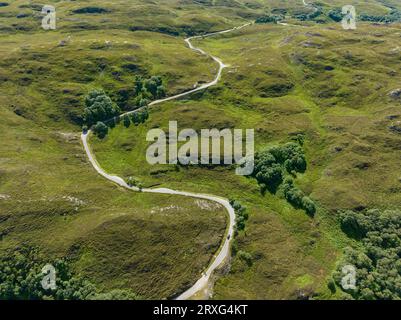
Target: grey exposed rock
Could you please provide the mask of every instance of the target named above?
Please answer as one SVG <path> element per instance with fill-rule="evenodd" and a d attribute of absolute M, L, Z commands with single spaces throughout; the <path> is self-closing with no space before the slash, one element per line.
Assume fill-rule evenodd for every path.
<path fill-rule="evenodd" d="M 396 122 L 389 127 L 390 130 L 396 133 L 401 134 L 401 122 L 399 121 Z"/>
<path fill-rule="evenodd" d="M 389 94 L 390 97 L 394 99 L 401 99 L 401 88 L 397 88 L 399 89 L 392 90 Z"/>

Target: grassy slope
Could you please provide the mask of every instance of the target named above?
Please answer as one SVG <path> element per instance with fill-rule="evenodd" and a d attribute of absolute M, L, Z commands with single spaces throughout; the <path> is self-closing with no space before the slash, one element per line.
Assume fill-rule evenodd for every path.
<path fill-rule="evenodd" d="M 90 88 L 101 87 L 114 94 L 120 90 L 132 88 L 134 74 L 161 74 L 168 82 L 169 94 L 183 91 L 199 80 L 207 81 L 216 70 L 207 58 L 199 60 L 197 55 L 187 50 L 180 40 L 167 35 L 146 32 L 110 31 L 99 33 L 86 30 L 71 34 L 71 40 L 65 48 L 58 45 L 68 37 L 61 28 L 55 32 L 23 32 L 3 34 L 0 49 L 1 58 L 0 75 L 1 82 L 0 111 L 2 142 L 0 148 L 1 240 L 0 244 L 3 249 L 24 243 L 40 246 L 50 258 L 66 256 L 74 258 L 76 271 L 86 275 L 102 289 L 129 288 L 146 298 L 166 298 L 178 293 L 195 280 L 211 259 L 221 241 L 226 225 L 226 213 L 220 206 L 207 208 L 194 200 L 177 197 L 147 195 L 131 193 L 115 187 L 97 175 L 87 161 L 79 140 L 79 127 L 71 122 L 82 110 L 83 96 Z M 112 41 L 111 45 L 105 45 L 105 41 Z"/>
<path fill-rule="evenodd" d="M 151 120 L 144 126 L 125 128 L 118 126 L 104 141 L 95 143 L 94 150 L 102 165 L 110 171 L 125 176 L 135 175 L 147 185 L 168 186 L 188 190 L 203 190 L 239 199 L 250 208 L 251 218 L 245 235 L 238 239 L 240 249 L 252 253 L 256 260 L 250 268 L 238 259 L 234 260 L 232 272 L 216 284 L 216 298 L 272 298 L 295 297 L 298 289 L 321 290 L 322 297 L 330 296 L 325 288 L 325 277 L 329 274 L 339 250 L 345 243 L 332 212 L 338 209 L 379 206 L 384 207 L 396 206 L 400 197 L 395 191 L 399 186 L 398 177 L 393 174 L 399 164 L 396 148 L 401 138 L 387 130 L 391 122 L 386 116 L 399 114 L 397 104 L 385 95 L 399 84 L 399 51 L 393 51 L 399 29 L 395 26 L 388 28 L 380 28 L 363 25 L 355 32 L 345 33 L 337 25 L 333 28 L 313 28 L 302 30 L 281 27 L 255 26 L 237 34 L 199 41 L 198 45 L 222 58 L 230 67 L 224 74 L 222 83 L 206 93 L 191 97 L 188 101 L 173 102 L 152 108 Z M 293 209 L 277 197 L 272 195 L 260 196 L 255 181 L 237 177 L 227 168 L 214 169 L 184 168 L 177 171 L 175 167 L 151 167 L 146 163 L 145 152 L 147 145 L 145 138 L 147 130 L 153 127 L 167 128 L 168 120 L 177 120 L 181 128 L 191 127 L 196 129 L 216 127 L 256 128 L 257 147 L 288 140 L 291 135 L 302 132 L 307 136 L 306 149 L 310 165 L 308 171 L 297 180 L 299 186 L 321 204 L 317 218 L 313 221 Z M 278 97 L 260 97 L 262 91 L 269 91 L 271 84 L 292 82 L 296 85 L 289 94 Z"/>
<path fill-rule="evenodd" d="M 87 162 L 76 134 L 49 128 L 44 129 L 2 107 L 0 127 L 3 137 L 0 153 L 1 163 L 1 179 L 0 194 L 10 198 L 1 200 L 0 246 L 1 250 L 25 243 L 40 247 L 50 259 L 66 256 L 78 260 L 76 270 L 104 289 L 129 288 L 146 298 L 165 298 L 175 294 L 197 278 L 215 252 L 220 243 L 225 230 L 226 218 L 224 209 L 215 207 L 206 210 L 194 200 L 179 197 L 159 196 L 132 193 L 116 187 L 100 178 Z"/>
<path fill-rule="evenodd" d="M 108 171 L 127 176 L 134 175 L 148 185 L 168 186 L 186 190 L 200 190 L 239 199 L 249 208 L 251 218 L 245 235 L 238 239 L 240 249 L 250 252 L 255 258 L 254 265 L 249 269 L 241 261 L 235 260 L 231 274 L 217 284 L 216 298 L 282 298 L 295 297 L 298 289 L 304 287 L 319 288 L 329 272 L 335 259 L 336 243 L 330 239 L 337 233 L 335 227 L 327 226 L 328 222 L 323 220 L 323 209 L 316 221 L 312 221 L 303 212 L 294 210 L 284 201 L 273 195 L 261 196 L 257 186 L 253 180 L 236 177 L 233 172 L 227 169 L 206 170 L 197 168 L 181 169 L 178 173 L 175 167 L 151 167 L 146 164 L 145 155 L 146 146 L 145 137 L 147 130 L 153 127 L 167 128 L 167 120 L 177 120 L 181 128 L 190 127 L 197 129 L 212 127 L 222 128 L 235 126 L 239 128 L 256 128 L 258 148 L 281 140 L 286 142 L 289 134 L 307 129 L 312 137 L 316 133 L 306 113 L 306 106 L 297 102 L 296 97 L 285 97 L 274 99 L 257 97 L 260 91 L 249 88 L 260 85 L 262 81 L 275 83 L 270 73 L 279 72 L 290 72 L 290 70 L 272 70 L 286 64 L 277 63 L 283 61 L 278 52 L 273 52 L 269 41 L 265 46 L 259 46 L 272 31 L 268 30 L 255 30 L 253 26 L 250 31 L 244 31 L 241 36 L 228 35 L 223 38 L 208 40 L 200 45 L 215 53 L 231 65 L 224 75 L 222 84 L 204 94 L 187 101 L 169 103 L 152 109 L 151 118 L 147 125 L 126 129 L 119 125 L 103 142 L 94 143 L 94 151 L 101 163 Z M 269 126 L 273 119 L 279 123 L 280 131 Z M 312 280 L 305 283 L 299 284 L 305 277 Z M 268 50 L 269 60 L 262 60 Z M 280 103 L 271 110 L 274 101 Z M 306 176 L 313 175 L 312 169 Z M 276 38 L 280 31 L 276 28 Z M 264 68 L 258 64 L 263 62 Z M 251 72 L 252 67 L 257 68 Z"/>

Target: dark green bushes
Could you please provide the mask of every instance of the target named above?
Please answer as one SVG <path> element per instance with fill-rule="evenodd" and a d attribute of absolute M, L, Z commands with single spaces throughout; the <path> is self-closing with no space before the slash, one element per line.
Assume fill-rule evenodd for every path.
<path fill-rule="evenodd" d="M 302 21 L 307 21 L 314 20 L 319 17 L 323 14 L 323 10 L 322 7 L 318 6 L 312 6 L 314 7 L 313 12 L 304 13 L 298 13 L 294 14 L 294 18 L 295 18 Z"/>
<path fill-rule="evenodd" d="M 307 166 L 302 147 L 298 143 L 292 142 L 282 146 L 274 147 L 258 153 L 255 158 L 255 165 L 254 176 L 258 181 L 262 189 L 272 191 L 270 192 L 275 192 L 280 185 L 282 184 L 284 176 L 284 170 L 288 173 L 304 172 Z"/>
<path fill-rule="evenodd" d="M 293 142 L 280 146 L 270 148 L 258 153 L 255 158 L 255 169 L 253 175 L 257 180 L 263 192 L 267 190 L 272 193 L 276 193 L 280 186 L 283 194 L 287 201 L 296 208 L 300 208 L 306 211 L 309 215 L 313 216 L 316 212 L 316 206 L 314 202 L 295 186 L 292 178 L 285 176 L 287 175 L 296 176 L 296 174 L 305 172 L 307 168 L 307 163 L 302 146 L 303 142 L 303 137 L 297 137 L 297 142 Z"/>
<path fill-rule="evenodd" d="M 359 16 L 359 19 L 362 21 L 379 22 L 383 23 L 387 23 L 400 22 L 401 20 L 401 13 L 400 11 L 396 9 L 392 9 L 392 10 L 389 14 L 382 16 L 376 16 L 363 14 Z"/>
<path fill-rule="evenodd" d="M 147 108 L 145 108 L 142 110 L 136 111 L 131 114 L 132 115 L 126 114 L 122 117 L 123 124 L 126 128 L 130 128 L 131 122 L 136 126 L 140 124 L 145 122 L 149 117 L 149 112 Z M 105 138 L 107 135 L 109 131 L 109 127 L 112 128 L 115 126 L 116 122 L 120 121 L 118 117 L 115 118 L 108 121 L 107 122 L 108 126 L 103 122 L 99 121 L 94 127 L 93 125 L 93 132 L 101 139 Z M 86 127 L 86 129 L 87 129 L 86 125 L 85 127 L 84 125 L 84 132 Z"/>
<path fill-rule="evenodd" d="M 321 21 L 327 21 L 326 17 L 336 22 L 340 22 L 343 20 L 344 16 L 341 8 L 336 8 L 329 10 L 331 11 L 326 12 L 319 6 L 315 6 L 316 10 L 312 13 L 298 13 L 294 15 L 294 18 L 304 21 L 309 21 L 313 20 L 318 21 L 319 16 L 325 19 Z M 376 15 L 362 14 L 358 15 L 357 19 L 361 21 L 366 21 L 380 23 L 386 23 L 401 22 L 401 12 L 393 7 L 391 13 L 384 15 Z"/>
<path fill-rule="evenodd" d="M 93 126 L 93 131 L 99 138 L 103 139 L 108 133 L 108 127 L 113 128 L 119 120 L 120 109 L 103 90 L 94 90 L 89 93 L 85 99 L 85 108 L 82 116 L 84 123 L 83 128 L 89 128 Z M 155 76 L 145 80 L 140 77 L 136 77 L 133 91 L 136 97 L 136 104 L 138 108 L 143 108 L 145 109 L 134 113 L 130 116 L 126 115 L 122 118 L 124 126 L 128 128 L 132 122 L 136 125 L 143 123 L 149 118 L 149 113 L 146 107 L 152 99 L 159 98 L 165 96 L 165 91 L 161 77 Z"/>
<path fill-rule="evenodd" d="M 166 91 L 162 78 L 159 76 L 153 76 L 147 79 L 143 78 L 144 77 L 138 75 L 134 79 L 133 83 L 132 88 L 125 88 L 118 91 L 116 98 L 119 106 L 124 110 L 128 111 L 147 106 L 151 101 L 165 97 Z M 132 65 L 133 70 L 137 65 Z"/>
<path fill-rule="evenodd" d="M 118 103 L 124 107 L 128 105 L 135 105 L 131 109 L 144 108 L 153 100 L 162 98 L 167 94 L 161 76 L 153 76 L 147 79 L 137 76 L 135 78 L 132 90 L 120 90 L 118 93 Z M 92 90 L 85 99 L 85 108 L 82 117 L 84 125 L 90 127 L 99 122 L 102 122 L 110 126 L 115 125 L 115 118 L 119 115 L 121 111 L 119 106 L 111 100 L 111 98 L 102 90 Z M 146 113 L 142 115 L 146 120 L 148 115 L 146 110 Z M 123 124 L 128 125 L 127 121 Z M 139 123 L 143 122 L 142 118 Z"/>
<path fill-rule="evenodd" d="M 129 30 L 134 32 L 137 31 L 145 31 L 156 32 L 173 36 L 178 36 L 182 33 L 180 31 L 185 34 L 189 35 L 193 35 L 197 34 L 201 31 L 199 30 L 197 31 L 192 29 L 191 27 L 183 28 L 172 27 L 166 26 L 136 26 L 138 25 L 129 27 Z"/>
<path fill-rule="evenodd" d="M 356 18 L 361 21 L 366 21 L 380 23 L 387 23 L 400 22 L 401 20 L 401 12 L 398 10 L 393 8 L 389 14 L 385 15 L 375 15 L 361 14 Z M 340 8 L 336 8 L 331 10 L 330 10 L 327 14 L 329 18 L 336 22 L 341 22 L 344 16 L 341 9 Z"/>
<path fill-rule="evenodd" d="M 98 122 L 93 128 L 94 133 L 101 139 L 103 139 L 108 133 L 109 128 L 102 122 Z"/>
<path fill-rule="evenodd" d="M 142 123 L 146 123 L 145 122 L 149 117 L 149 112 L 147 108 L 142 109 L 144 110 L 137 111 L 132 113 L 131 116 L 131 120 L 134 125 L 137 126 Z"/>
<path fill-rule="evenodd" d="M 246 211 L 246 207 L 242 206 L 238 201 L 232 200 L 231 199 L 230 203 L 233 208 L 234 208 L 236 216 L 236 230 L 238 231 L 242 231 L 245 229 L 246 223 L 249 217 L 248 213 Z"/>
<path fill-rule="evenodd" d="M 328 17 L 334 21 L 337 22 L 341 22 L 343 19 L 344 15 L 342 14 L 342 10 L 338 8 L 334 9 L 333 9 L 328 12 Z"/>
<path fill-rule="evenodd" d="M 109 13 L 110 11 L 110 10 L 105 8 L 92 6 L 93 7 L 86 7 L 74 10 L 73 9 L 73 13 L 78 14 L 100 14 Z"/>
<path fill-rule="evenodd" d="M 308 197 L 299 189 L 295 186 L 293 181 L 291 178 L 287 178 L 284 182 L 282 187 L 284 196 L 288 202 L 296 208 L 300 208 L 304 210 L 305 210 L 308 215 L 313 216 L 316 212 L 316 206 L 314 202 Z"/>
<path fill-rule="evenodd" d="M 102 122 L 113 118 L 117 116 L 120 112 L 119 108 L 110 98 L 103 90 L 92 90 L 88 95 L 85 100 L 85 106 L 83 118 L 86 125 L 91 126 L 96 123 L 101 121 Z"/>
<path fill-rule="evenodd" d="M 273 83 L 269 82 L 265 83 L 264 82 L 260 82 L 256 87 L 259 93 L 259 96 L 263 98 L 276 97 L 281 97 L 289 94 L 294 87 L 294 84 L 287 80 L 281 80 L 281 81 Z"/>
<path fill-rule="evenodd" d="M 279 147 L 272 147 L 269 151 L 275 158 L 279 164 L 284 165 L 284 166 L 288 173 L 296 172 L 301 173 L 305 172 L 307 165 L 303 149 L 300 144 L 295 142 L 291 142 Z"/>
<path fill-rule="evenodd" d="M 129 116 L 128 115 L 124 115 L 123 118 L 123 123 L 126 128 L 129 128 L 131 124 L 131 121 Z"/>
<path fill-rule="evenodd" d="M 401 211 L 391 211 L 369 210 L 362 212 L 347 211 L 340 214 L 340 220 L 342 228 L 349 236 L 355 237 L 360 240 L 360 245 L 354 248 L 347 248 L 345 255 L 344 263 L 340 267 L 347 264 L 353 265 L 356 270 L 356 290 L 347 291 L 356 299 L 383 299 L 387 300 L 394 299 L 401 299 Z M 335 273 L 334 277 L 338 284 L 341 284 L 342 273 L 341 268 Z"/>
<path fill-rule="evenodd" d="M 69 263 L 65 260 L 60 259 L 50 262 L 56 270 L 56 290 L 47 290 L 43 289 L 41 282 L 44 276 L 41 271 L 43 266 L 48 263 L 36 248 L 28 247 L 21 247 L 14 250 L 7 250 L 0 258 L 0 300 L 40 300 L 44 299 L 67 300 L 110 299 L 117 296 L 121 299 L 136 299 L 137 297 L 129 291 L 124 290 L 112 291 L 108 293 L 99 294 L 94 285 L 87 280 L 74 274 L 71 270 Z"/>
<path fill-rule="evenodd" d="M 134 84 L 134 90 L 136 98 L 136 105 L 139 107 L 143 107 L 148 105 L 151 100 L 159 99 L 164 97 L 166 93 L 165 87 L 164 87 L 162 78 L 159 76 L 153 76 L 148 79 L 144 79 L 140 76 L 136 76 Z"/>
<path fill-rule="evenodd" d="M 268 23 L 277 23 L 277 22 L 282 20 L 284 18 L 280 15 L 264 15 L 266 16 L 259 17 L 259 18 L 255 20 L 255 23 L 261 24 Z"/>

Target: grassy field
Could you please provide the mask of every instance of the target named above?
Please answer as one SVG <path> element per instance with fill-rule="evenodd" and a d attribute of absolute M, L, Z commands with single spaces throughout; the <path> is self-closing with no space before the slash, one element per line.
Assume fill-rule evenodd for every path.
<path fill-rule="evenodd" d="M 241 232 L 235 242 L 236 249 L 252 255 L 251 264 L 234 255 L 230 272 L 219 277 L 214 289 L 214 298 L 296 299 L 305 297 L 338 298 L 340 293 L 331 294 L 326 284 L 344 247 L 351 242 L 340 229 L 336 214 L 338 209 L 393 208 L 400 202 L 399 149 L 401 138 L 394 128 L 399 128 L 400 101 L 389 96 L 389 92 L 400 87 L 400 25 L 359 24 L 356 31 L 346 32 L 337 24 L 319 24 L 289 20 L 303 26 L 256 25 L 226 35 L 194 41 L 197 46 L 220 57 L 228 66 L 219 85 L 181 100 L 152 107 L 149 121 L 139 126 L 116 126 L 104 140 L 90 139 L 98 162 L 110 173 L 136 178 L 148 187 L 155 186 L 208 193 L 236 199 L 246 206 L 250 215 L 245 232 Z M 80 127 L 84 96 L 93 88 L 102 88 L 118 103 L 133 89 L 135 76 L 162 75 L 169 95 L 182 92 L 213 78 L 218 66 L 213 61 L 188 49 L 183 36 L 224 29 L 242 24 L 273 9 L 287 8 L 290 13 L 305 10 L 301 1 L 166 1 L 48 1 L 56 5 L 59 22 L 57 31 L 47 32 L 40 29 L 40 4 L 35 1 L 13 1 L 0 9 L 0 133 L 0 251 L 26 244 L 37 246 L 49 257 L 70 257 L 74 271 L 87 277 L 103 291 L 126 287 L 144 298 L 169 298 L 182 291 L 197 279 L 221 243 L 228 218 L 221 207 L 181 197 L 132 193 L 112 185 L 97 175 L 88 162 L 79 140 Z M 316 218 L 310 218 L 303 211 L 294 209 L 280 194 L 261 194 L 255 179 L 235 176 L 232 168 L 223 167 L 209 168 L 148 165 L 145 158 L 147 130 L 157 127 L 167 129 L 170 120 L 177 120 L 180 128 L 255 128 L 257 149 L 288 142 L 299 133 L 304 135 L 308 169 L 296 178 L 296 185 L 319 204 Z M 384 15 L 398 1 L 353 1 L 360 12 Z M 321 1 L 327 10 L 343 5 L 344 1 Z M 103 8 L 100 13 L 78 13 L 85 7 Z M 132 109 L 132 104 L 121 104 L 124 110 Z"/>
<path fill-rule="evenodd" d="M 396 149 L 401 139 L 388 128 L 399 115 L 397 102 L 388 97 L 388 93 L 396 88 L 399 81 L 399 52 L 394 44 L 400 33 L 399 27 L 379 28 L 364 24 L 356 32 L 346 33 L 338 26 L 309 28 L 303 32 L 294 27 L 270 26 L 253 26 L 237 33 L 197 41 L 196 45 L 221 58 L 231 66 L 225 72 L 221 84 L 203 93 L 178 102 L 172 102 L 151 108 L 151 119 L 144 125 L 127 128 L 118 125 L 105 140 L 96 140 L 93 147 L 98 160 L 107 171 L 126 177 L 135 176 L 146 186 L 167 186 L 185 190 L 208 192 L 242 200 L 251 211 L 251 219 L 245 233 L 238 238 L 238 248 L 251 253 L 255 260 L 250 267 L 238 259 L 234 259 L 231 273 L 216 284 L 216 298 L 276 298 L 297 297 L 303 290 L 308 294 L 316 292 L 323 297 L 329 297 L 325 282 L 346 240 L 338 229 L 335 212 L 340 209 L 374 207 L 392 208 L 399 202 L 399 179 L 394 173 L 400 164 Z M 254 180 L 236 176 L 229 168 L 202 169 L 197 167 L 151 166 L 146 163 L 146 133 L 150 128 L 159 127 L 167 131 L 169 120 L 177 120 L 180 128 L 255 128 L 257 149 L 273 144 L 285 142 L 300 132 L 306 136 L 306 148 L 309 165 L 307 173 L 298 177 L 297 184 L 319 204 L 318 216 L 313 220 L 295 210 L 279 197 L 268 194 L 262 197 Z M 367 65 L 380 65 L 377 70 Z M 292 88 L 288 92 L 276 88 Z"/>
<path fill-rule="evenodd" d="M 191 88 L 198 81 L 206 81 L 212 77 L 217 68 L 206 58 L 202 58 L 186 49 L 181 40 L 168 35 L 143 31 L 136 32 L 107 30 L 101 33 L 82 31 L 71 36 L 66 45 L 59 44 L 68 37 L 61 30 L 56 32 L 14 33 L 3 34 L 0 47 L 1 61 L 0 70 L 1 88 L 0 105 L 2 141 L 0 148 L 0 218 L 1 251 L 26 244 L 40 247 L 50 259 L 69 256 L 74 262 L 74 270 L 90 279 L 102 290 L 129 288 L 144 298 L 168 298 L 181 292 L 198 278 L 220 245 L 226 226 L 226 214 L 223 208 L 175 196 L 154 196 L 128 192 L 114 186 L 97 175 L 87 160 L 79 139 L 79 117 L 82 112 L 84 95 L 92 88 L 103 88 L 116 100 L 133 87 L 134 76 L 160 74 L 166 79 L 169 95 Z"/>
<path fill-rule="evenodd" d="M 129 288 L 146 298 L 166 298 L 178 293 L 197 278 L 217 249 L 225 232 L 226 216 L 223 208 L 205 205 L 194 200 L 171 196 L 153 196 L 129 192 L 116 187 L 99 177 L 87 161 L 76 132 L 37 125 L 31 120 L 25 119 L 2 107 L 0 125 L 3 137 L 0 154 L 1 162 L 1 200 L 0 251 L 27 244 L 39 247 L 50 260 L 66 256 L 73 260 L 76 272 L 87 277 L 102 289 Z"/>

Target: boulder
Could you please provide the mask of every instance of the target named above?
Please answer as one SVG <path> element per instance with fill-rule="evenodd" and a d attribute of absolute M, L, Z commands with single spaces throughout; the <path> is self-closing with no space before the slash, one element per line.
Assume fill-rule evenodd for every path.
<path fill-rule="evenodd" d="M 390 97 L 394 99 L 400 99 L 401 101 L 401 88 L 397 88 L 399 89 L 392 90 L 389 94 Z"/>

